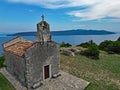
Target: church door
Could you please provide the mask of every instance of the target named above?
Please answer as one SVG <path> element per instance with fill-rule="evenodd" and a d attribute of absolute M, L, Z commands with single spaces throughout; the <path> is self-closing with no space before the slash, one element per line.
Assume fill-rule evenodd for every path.
<path fill-rule="evenodd" d="M 45 66 L 44 67 L 44 77 L 45 79 L 49 78 L 49 72 L 50 74 L 49 69 L 49 65 Z"/>

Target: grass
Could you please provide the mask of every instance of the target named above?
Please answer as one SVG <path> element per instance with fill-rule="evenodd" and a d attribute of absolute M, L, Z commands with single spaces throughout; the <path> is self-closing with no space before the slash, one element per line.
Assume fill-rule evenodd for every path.
<path fill-rule="evenodd" d="M 15 90 L 15 89 L 7 79 L 0 73 L 0 90 Z M 6 57 L 2 56 L 0 58 L 0 68 L 4 67 L 5 65 L 4 64 L 5 58 Z"/>
<path fill-rule="evenodd" d="M 8 81 L 0 72 L 0 90 L 15 90 L 15 89 Z"/>
<path fill-rule="evenodd" d="M 112 54 L 110 55 L 105 52 L 101 51 L 100 54 L 100 59 L 98 60 L 94 60 L 87 58 L 84 56 L 78 55 L 74 57 L 73 56 L 69 56 L 61 55 L 61 68 L 62 70 L 72 74 L 72 75 L 76 76 L 80 78 L 82 78 L 90 82 L 91 84 L 84 90 L 120 90 L 120 55 L 114 54 Z"/>

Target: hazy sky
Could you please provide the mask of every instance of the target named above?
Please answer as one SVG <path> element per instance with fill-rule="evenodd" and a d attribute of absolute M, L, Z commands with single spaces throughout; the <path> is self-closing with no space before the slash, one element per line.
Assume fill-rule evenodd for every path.
<path fill-rule="evenodd" d="M 51 26 L 51 31 L 64 30 L 79 29 L 77 28 L 84 29 L 93 29 L 102 30 L 102 29 L 110 31 L 120 31 L 120 0 L 0 0 L 0 32 L 19 32 L 36 31 L 36 24 L 41 21 L 41 15 L 44 14 L 45 18 L 45 19 Z"/>

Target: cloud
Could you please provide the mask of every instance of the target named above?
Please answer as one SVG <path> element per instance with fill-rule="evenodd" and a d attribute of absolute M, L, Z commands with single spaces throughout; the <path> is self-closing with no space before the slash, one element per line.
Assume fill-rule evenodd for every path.
<path fill-rule="evenodd" d="M 86 6 L 95 4 L 101 1 L 102 0 L 6 0 L 6 1 L 18 3 L 23 3 L 37 5 L 44 6 L 42 7 L 53 9 L 62 8 L 75 7 L 84 6 L 85 5 Z"/>
<path fill-rule="evenodd" d="M 120 5 L 120 0 L 104 0 L 100 2 L 96 4 L 95 4 L 88 8 L 83 10 L 77 10 L 69 12 L 68 15 L 74 16 L 80 18 L 82 20 L 94 20 L 103 19 L 107 17 L 115 18 L 117 18 L 115 19 L 120 18 L 120 7 L 119 9 Z"/>
<path fill-rule="evenodd" d="M 80 10 L 77 9 L 77 11 L 75 7 L 75 10 L 73 11 L 71 11 L 67 13 L 68 15 L 76 17 L 80 19 L 81 20 L 96 20 L 103 19 L 107 17 L 115 18 L 117 18 L 115 19 L 120 18 L 120 0 L 8 0 L 6 1 L 18 3 L 23 3 L 36 5 L 46 8 L 52 9 L 67 8 L 72 7 L 73 9 L 71 10 L 73 10 L 75 6 L 76 7 L 78 7 L 78 8 L 83 6 L 87 8 Z"/>

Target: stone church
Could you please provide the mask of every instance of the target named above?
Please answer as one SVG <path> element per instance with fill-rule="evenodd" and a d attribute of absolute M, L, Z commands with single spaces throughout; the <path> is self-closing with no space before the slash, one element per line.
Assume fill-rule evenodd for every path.
<path fill-rule="evenodd" d="M 37 24 L 37 30 L 36 41 L 33 41 L 35 42 L 22 38 L 24 37 L 19 36 L 8 41 L 3 44 L 3 48 L 5 53 L 6 61 L 6 70 L 21 83 L 21 84 L 29 89 L 39 87 L 41 84 L 43 82 L 52 78 L 52 77 L 56 77 L 59 75 L 60 67 L 60 62 L 59 57 L 60 59 L 59 52 L 59 44 L 51 40 L 50 27 L 50 25 L 45 21 L 44 20 L 44 16 L 42 16 L 42 20 L 41 22 Z"/>

